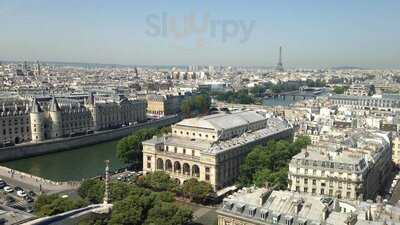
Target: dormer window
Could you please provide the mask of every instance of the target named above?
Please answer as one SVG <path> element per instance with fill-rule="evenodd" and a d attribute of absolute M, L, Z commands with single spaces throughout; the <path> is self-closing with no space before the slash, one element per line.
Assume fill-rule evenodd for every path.
<path fill-rule="evenodd" d="M 261 211 L 261 218 L 265 220 L 268 218 L 269 212 L 267 211 Z"/>
<path fill-rule="evenodd" d="M 256 210 L 256 208 L 252 207 L 250 207 L 248 211 L 249 216 L 253 216 L 251 217 L 255 216 Z"/>
<path fill-rule="evenodd" d="M 280 215 L 276 215 L 274 216 L 273 217 L 273 223 L 276 224 L 278 223 L 280 219 Z"/>
<path fill-rule="evenodd" d="M 292 225 L 293 223 L 293 217 L 287 217 L 286 220 L 286 225 Z"/>
<path fill-rule="evenodd" d="M 240 213 L 242 213 L 244 209 L 245 205 L 243 204 L 238 204 L 236 207 L 236 211 Z"/>

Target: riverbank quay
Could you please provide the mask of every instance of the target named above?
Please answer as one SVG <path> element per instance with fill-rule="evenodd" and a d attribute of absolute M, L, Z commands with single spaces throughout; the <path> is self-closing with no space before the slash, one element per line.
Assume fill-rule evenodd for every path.
<path fill-rule="evenodd" d="M 127 136 L 140 129 L 145 128 L 157 128 L 170 125 L 178 122 L 182 119 L 180 115 L 170 115 L 172 116 L 167 116 L 154 120 L 150 120 L 146 122 L 111 130 L 99 131 L 92 134 L 88 134 L 80 136 L 47 140 L 39 143 L 25 143 L 14 146 L 0 148 L 0 162 L 12 161 L 18 159 L 31 157 L 51 153 L 76 149 L 77 148 L 114 140 Z"/>
<path fill-rule="evenodd" d="M 2 166 L 0 166 L 0 178 L 9 184 L 27 189 L 32 190 L 38 193 L 47 193 L 51 194 L 66 191 L 75 190 L 79 188 L 80 182 L 75 181 L 61 182 L 54 181 L 46 179 L 33 175 L 18 171 Z"/>

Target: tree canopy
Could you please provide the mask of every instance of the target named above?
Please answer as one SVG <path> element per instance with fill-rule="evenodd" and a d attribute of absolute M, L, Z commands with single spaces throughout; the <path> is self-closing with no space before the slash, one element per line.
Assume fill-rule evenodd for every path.
<path fill-rule="evenodd" d="M 168 174 L 162 171 L 157 171 L 150 173 L 146 174 L 146 176 L 140 177 L 137 182 L 140 186 L 151 189 L 155 191 L 175 191 L 179 185 L 173 180 L 172 180 Z"/>
<path fill-rule="evenodd" d="M 257 186 L 264 186 L 267 181 L 271 185 L 275 185 L 280 188 L 285 188 L 287 185 L 287 181 L 288 163 L 292 157 L 300 152 L 302 148 L 306 147 L 311 142 L 309 136 L 299 136 L 295 141 L 291 143 L 285 140 L 273 141 L 268 142 L 266 146 L 256 146 L 246 157 L 240 168 L 239 184 L 246 186 L 255 184 Z"/>
<path fill-rule="evenodd" d="M 210 97 L 206 94 L 201 94 L 199 95 L 193 96 L 188 98 L 188 99 L 183 100 L 180 107 L 183 114 L 184 113 L 186 115 L 190 115 L 196 112 L 197 113 L 207 113 L 209 109 L 211 104 Z"/>
<path fill-rule="evenodd" d="M 125 225 L 158 224 L 173 224 L 182 225 L 186 224 L 192 220 L 192 211 L 184 208 L 175 204 L 174 194 L 166 191 L 156 192 L 150 190 L 139 186 L 120 182 L 112 182 L 110 185 L 110 195 L 111 201 L 114 205 L 111 213 L 108 217 L 91 216 L 81 221 L 80 225 L 106 225 Z M 102 198 L 103 194 L 99 194 L 99 198 L 92 198 L 92 193 L 99 193 L 104 191 L 104 187 L 101 180 L 89 181 L 83 181 L 83 183 L 77 193 L 84 199 L 92 199 L 92 203 L 98 203 L 98 200 Z M 165 176 L 158 174 L 150 180 L 154 180 L 167 181 Z M 168 189 L 166 187 L 159 189 Z M 160 184 L 154 186 L 158 187 Z"/>
<path fill-rule="evenodd" d="M 197 179 L 193 178 L 192 179 L 186 180 L 183 184 L 182 190 L 184 195 L 185 196 L 191 199 L 192 201 L 200 203 L 205 201 L 204 200 L 212 193 L 213 193 L 213 189 L 211 185 L 209 183 L 202 181 L 198 181 Z"/>
<path fill-rule="evenodd" d="M 118 159 L 125 163 L 132 163 L 139 166 L 142 162 L 142 142 L 151 138 L 156 135 L 160 135 L 161 131 L 166 132 L 168 131 L 168 128 L 161 129 L 149 128 L 143 128 L 134 133 L 133 134 L 123 138 L 117 143 L 117 147 L 116 154 Z"/>
<path fill-rule="evenodd" d="M 342 94 L 349 88 L 346 86 L 335 86 L 333 92 L 336 94 Z"/>
<path fill-rule="evenodd" d="M 39 216 L 50 216 L 58 214 L 88 205 L 88 202 L 81 199 L 63 198 L 57 195 L 40 195 L 36 201 L 34 205 L 34 209 L 35 213 Z"/>

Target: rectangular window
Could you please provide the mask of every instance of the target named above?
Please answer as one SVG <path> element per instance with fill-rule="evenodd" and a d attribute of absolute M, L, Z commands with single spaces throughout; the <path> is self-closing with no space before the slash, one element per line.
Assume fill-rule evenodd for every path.
<path fill-rule="evenodd" d="M 147 164 L 147 168 L 151 168 L 151 163 L 149 161 Z"/>
<path fill-rule="evenodd" d="M 209 173 L 210 172 L 210 168 L 208 167 L 205 168 L 206 173 Z"/>
<path fill-rule="evenodd" d="M 210 175 L 208 174 L 206 174 L 205 178 L 208 182 L 210 179 Z"/>

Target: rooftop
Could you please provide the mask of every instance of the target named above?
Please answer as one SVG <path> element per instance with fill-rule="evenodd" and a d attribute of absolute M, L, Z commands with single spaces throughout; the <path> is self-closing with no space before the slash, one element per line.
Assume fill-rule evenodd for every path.
<path fill-rule="evenodd" d="M 242 126 L 267 119 L 264 116 L 254 111 L 239 111 L 241 112 L 227 113 L 220 113 L 202 117 L 198 117 L 184 120 L 176 124 L 176 126 L 183 126 L 201 128 L 206 129 L 210 129 L 219 131 L 226 130 Z"/>

